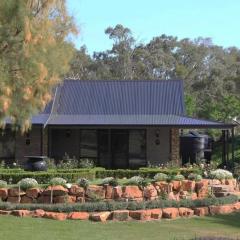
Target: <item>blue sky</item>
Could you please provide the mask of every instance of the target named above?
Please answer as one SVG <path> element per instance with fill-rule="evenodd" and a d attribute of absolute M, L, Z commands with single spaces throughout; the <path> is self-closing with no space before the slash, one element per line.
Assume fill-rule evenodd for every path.
<path fill-rule="evenodd" d="M 196 38 L 200 36 L 205 37 L 211 37 L 214 43 L 225 47 L 234 46 L 240 47 L 240 0 L 146 0 L 67 0 L 67 4 L 69 11 L 74 17 L 80 29 L 80 35 L 74 41 L 77 48 L 84 44 L 87 46 L 89 53 L 105 50 L 110 48 L 112 43 L 104 33 L 104 30 L 109 26 L 114 26 L 119 23 L 131 29 L 138 42 L 148 42 L 152 37 L 164 34 L 176 36 L 179 38 Z"/>

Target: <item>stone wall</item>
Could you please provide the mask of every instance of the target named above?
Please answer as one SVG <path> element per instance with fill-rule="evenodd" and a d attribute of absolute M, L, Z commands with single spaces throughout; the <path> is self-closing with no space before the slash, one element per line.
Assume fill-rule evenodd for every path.
<path fill-rule="evenodd" d="M 27 159 L 23 156 L 38 155 L 42 155 L 42 140 L 41 142 L 42 134 L 42 126 L 33 126 L 31 130 L 27 133 L 22 134 L 19 132 L 16 133 L 16 140 L 15 155 L 15 159 L 20 163 L 24 163 L 26 160 Z"/>
<path fill-rule="evenodd" d="M 173 128 L 170 130 L 171 148 L 171 155 L 170 153 L 171 157 L 170 158 L 171 162 L 179 166 L 181 165 L 180 158 L 180 146 L 179 133 L 179 129 L 177 128 Z"/>
<path fill-rule="evenodd" d="M 46 189 L 34 188 L 19 192 L 19 188 L 12 188 L 8 189 L 4 188 L 0 189 L 0 200 L 15 203 L 47 203 L 45 204 L 54 203 L 73 203 L 78 202 L 82 203 L 85 202 L 113 200 L 118 201 L 135 201 L 139 202 L 142 201 L 160 199 L 163 195 L 168 199 L 178 201 L 181 199 L 191 199 L 189 200 L 202 199 L 208 197 L 209 191 L 209 187 L 212 187 L 216 197 L 220 197 L 235 193 L 237 195 L 239 195 L 239 188 L 235 179 L 226 180 L 223 185 L 218 180 L 214 180 L 203 179 L 202 181 L 198 182 L 188 180 L 178 181 L 173 181 L 170 183 L 162 181 L 151 184 L 143 188 L 136 186 L 114 186 L 106 185 L 102 186 L 98 185 L 90 185 L 85 189 L 74 184 L 69 186 L 69 188 L 65 188 L 61 186 L 50 186 Z M 51 191 L 53 196 L 51 199 Z"/>
<path fill-rule="evenodd" d="M 165 128 L 161 127 L 163 128 L 149 128 L 148 127 L 146 136 L 147 144 L 147 161 L 151 163 L 153 165 L 157 165 L 166 164 L 170 159 L 170 128 Z"/>

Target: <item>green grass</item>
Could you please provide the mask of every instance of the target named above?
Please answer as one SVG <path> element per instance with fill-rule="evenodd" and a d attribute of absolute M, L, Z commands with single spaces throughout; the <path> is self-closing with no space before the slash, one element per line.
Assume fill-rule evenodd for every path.
<path fill-rule="evenodd" d="M 42 240 L 46 238 L 50 240 L 77 240 L 81 239 L 88 240 L 127 240 L 131 239 L 138 240 L 143 240 L 147 239 L 151 240 L 168 239 L 192 239 L 196 236 L 222 236 L 234 238 L 240 238 L 240 212 L 228 215 L 222 215 L 211 217 L 196 217 L 189 219 L 166 220 L 146 222 L 138 222 L 134 221 L 130 222 L 117 222 L 97 223 L 86 221 L 71 221 L 69 220 L 61 222 L 53 220 L 43 219 L 23 218 L 19 218 L 11 216 L 0 216 L 0 240 L 25 240 L 27 239 Z"/>

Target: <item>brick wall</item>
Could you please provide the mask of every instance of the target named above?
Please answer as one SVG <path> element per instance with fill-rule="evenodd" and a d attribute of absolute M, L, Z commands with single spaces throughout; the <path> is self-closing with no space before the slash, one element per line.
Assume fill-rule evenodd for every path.
<path fill-rule="evenodd" d="M 171 152 L 170 156 L 171 154 L 171 159 L 172 163 L 177 164 L 175 165 L 179 165 L 181 164 L 180 159 L 180 148 L 179 133 L 179 129 L 177 128 L 173 128 L 170 130 L 171 138 Z"/>
<path fill-rule="evenodd" d="M 20 163 L 24 163 L 27 159 L 23 157 L 25 156 L 32 155 L 41 155 L 42 153 L 42 145 L 41 141 L 42 127 L 40 126 L 33 126 L 29 133 L 27 134 L 21 134 L 20 132 L 16 133 L 16 140 L 15 155 L 15 159 Z"/>

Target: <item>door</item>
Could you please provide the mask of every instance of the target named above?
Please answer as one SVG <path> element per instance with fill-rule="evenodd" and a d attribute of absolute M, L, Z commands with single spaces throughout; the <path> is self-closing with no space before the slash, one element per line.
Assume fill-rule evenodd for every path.
<path fill-rule="evenodd" d="M 128 168 L 129 165 L 128 156 L 129 145 L 128 130 L 116 129 L 118 130 L 111 130 L 111 146 L 112 164 L 112 168 L 118 169 L 119 168 Z"/>

